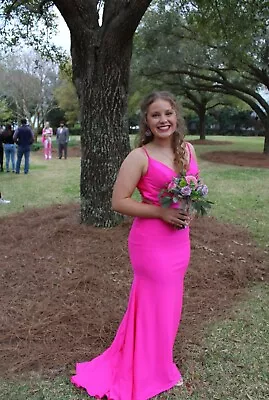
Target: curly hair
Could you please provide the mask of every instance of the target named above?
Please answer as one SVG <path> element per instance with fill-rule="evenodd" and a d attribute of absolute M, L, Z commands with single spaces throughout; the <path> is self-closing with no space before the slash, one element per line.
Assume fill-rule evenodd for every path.
<path fill-rule="evenodd" d="M 140 134 L 138 142 L 138 147 L 142 147 L 144 145 L 153 141 L 154 135 L 147 136 L 146 133 L 149 129 L 147 123 L 147 114 L 149 106 L 157 100 L 161 99 L 166 101 L 170 103 L 172 108 L 176 112 L 177 120 L 177 124 L 175 132 L 173 134 L 172 143 L 172 147 L 175 156 L 174 163 L 180 173 L 185 172 L 187 167 L 186 152 L 186 145 L 184 139 L 186 129 L 184 120 L 180 111 L 180 107 L 175 98 L 170 92 L 164 91 L 154 91 L 145 98 L 141 104 L 140 127 Z"/>

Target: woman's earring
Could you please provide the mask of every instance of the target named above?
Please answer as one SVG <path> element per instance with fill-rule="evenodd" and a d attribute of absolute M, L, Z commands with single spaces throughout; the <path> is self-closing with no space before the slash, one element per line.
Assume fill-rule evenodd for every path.
<path fill-rule="evenodd" d="M 145 136 L 149 137 L 152 136 L 152 132 L 148 129 L 147 131 L 146 129 Z"/>

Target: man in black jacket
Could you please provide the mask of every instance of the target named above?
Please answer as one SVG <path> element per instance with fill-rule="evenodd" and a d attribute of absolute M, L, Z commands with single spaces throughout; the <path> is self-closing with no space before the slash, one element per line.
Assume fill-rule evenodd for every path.
<path fill-rule="evenodd" d="M 17 157 L 16 170 L 16 174 L 20 174 L 20 167 L 22 158 L 24 155 L 24 174 L 28 174 L 29 169 L 30 149 L 31 144 L 34 142 L 34 134 L 32 130 L 27 123 L 26 119 L 22 119 L 21 121 L 21 125 L 15 132 L 13 138 L 14 138 L 14 142 L 18 144 Z"/>

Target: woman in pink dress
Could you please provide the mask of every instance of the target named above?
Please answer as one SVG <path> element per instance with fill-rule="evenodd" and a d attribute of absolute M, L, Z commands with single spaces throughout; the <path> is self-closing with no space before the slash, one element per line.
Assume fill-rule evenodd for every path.
<path fill-rule="evenodd" d="M 47 160 L 52 158 L 52 141 L 53 131 L 49 124 L 49 122 L 46 122 L 44 127 L 42 131 L 42 141 L 44 148 L 44 158 Z"/>
<path fill-rule="evenodd" d="M 158 196 L 160 190 L 178 174 L 184 172 L 188 175 L 198 176 L 199 172 L 196 157 L 192 145 L 184 141 L 184 122 L 174 98 L 169 92 L 154 92 L 145 99 L 141 107 L 140 146 L 132 151 L 122 163 L 114 188 L 112 202 L 113 210 L 135 218 L 128 239 L 129 254 L 133 270 L 134 276 L 130 294 L 128 307 L 112 344 L 103 354 L 88 362 L 78 363 L 76 367 L 76 375 L 70 379 L 76 386 L 84 388 L 89 395 L 101 398 L 105 396 L 111 400 L 144 400 L 149 399 L 162 392 L 183 384 L 183 380 L 179 370 L 173 361 L 173 348 L 181 316 L 184 277 L 190 260 L 190 247 L 189 230 L 190 216 L 177 207 L 165 208 L 160 207 Z M 132 196 L 137 187 L 143 200 L 138 203 Z"/>

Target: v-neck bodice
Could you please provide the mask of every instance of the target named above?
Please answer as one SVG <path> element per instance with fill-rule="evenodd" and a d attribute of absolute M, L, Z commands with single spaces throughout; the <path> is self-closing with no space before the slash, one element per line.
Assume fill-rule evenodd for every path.
<path fill-rule="evenodd" d="M 148 159 L 148 167 L 146 172 L 140 179 L 137 187 L 143 199 L 159 206 L 159 201 L 158 196 L 161 189 L 165 187 L 165 185 L 171 181 L 173 177 L 177 176 L 177 172 L 165 164 L 160 161 L 150 157 L 146 149 L 143 147 Z M 190 157 L 189 166 L 186 175 L 190 175 L 199 176 L 199 169 L 197 163 L 190 153 Z"/>

